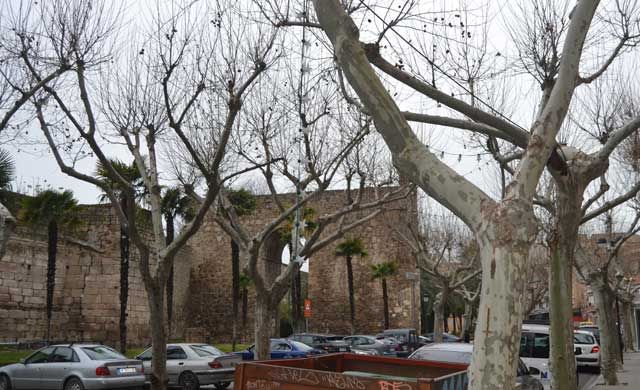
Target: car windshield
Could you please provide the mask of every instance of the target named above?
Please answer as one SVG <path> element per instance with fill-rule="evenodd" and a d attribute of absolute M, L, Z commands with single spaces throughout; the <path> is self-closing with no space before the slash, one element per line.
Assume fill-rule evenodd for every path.
<path fill-rule="evenodd" d="M 312 348 L 305 344 L 297 341 L 290 341 L 292 345 L 294 345 L 298 351 L 299 350 L 305 352 L 312 350 L 314 348 Z"/>
<path fill-rule="evenodd" d="M 595 340 L 594 339 L 592 335 L 580 333 L 575 333 L 574 336 L 574 343 L 577 344 L 596 344 Z"/>
<path fill-rule="evenodd" d="M 412 356 L 411 354 L 411 359 L 420 360 L 434 361 L 439 362 L 456 363 L 463 364 L 470 364 L 472 354 L 469 352 L 449 351 L 443 350 L 435 350 L 427 348 L 422 349 L 418 349 Z"/>
<path fill-rule="evenodd" d="M 81 347 L 82 351 L 92 360 L 107 360 L 126 359 L 126 357 L 114 350 L 108 347 L 104 346 L 95 346 L 91 347 Z"/>
<path fill-rule="evenodd" d="M 221 351 L 214 347 L 209 345 L 190 345 L 191 349 L 197 354 L 201 357 L 214 356 L 220 356 L 224 354 Z"/>

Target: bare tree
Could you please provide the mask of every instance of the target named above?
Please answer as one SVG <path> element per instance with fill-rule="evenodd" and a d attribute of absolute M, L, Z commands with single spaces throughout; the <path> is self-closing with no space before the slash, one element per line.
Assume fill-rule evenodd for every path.
<path fill-rule="evenodd" d="M 408 237 L 397 231 L 411 248 L 417 259 L 418 267 L 438 289 L 434 302 L 434 342 L 443 342 L 445 308 L 449 302 L 451 295 L 471 286 L 472 282 L 482 273 L 478 263 L 478 254 L 468 230 L 455 221 L 455 217 L 443 215 L 425 216 L 424 226 L 419 233 L 415 227 L 409 226 L 412 236 Z"/>
<path fill-rule="evenodd" d="M 166 349 L 165 288 L 175 256 L 198 229 L 225 182 L 222 172 L 226 148 L 245 95 L 251 86 L 273 61 L 270 51 L 273 43 L 273 34 L 232 22 L 237 15 L 234 5 L 218 2 L 216 10 L 195 3 L 185 7 L 175 4 L 168 10 L 157 8 L 152 25 L 143 40 L 129 39 L 120 52 L 126 55 L 115 57 L 111 45 L 118 17 L 102 3 L 61 0 L 38 5 L 38 15 L 27 15 L 41 22 L 45 35 L 27 29 L 29 23 L 15 23 L 16 51 L 22 53 L 21 69 L 43 87 L 30 101 L 36 113 L 38 124 L 50 150 L 63 173 L 102 188 L 138 251 L 140 272 L 148 295 L 154 364 L 151 379 L 152 389 L 165 389 L 168 380 L 166 369 Z M 201 176 L 202 200 L 192 219 L 170 243 L 166 240 L 162 217 L 162 187 L 164 178 L 158 152 L 168 143 L 176 144 L 176 140 L 189 154 Z M 107 153 L 129 152 L 133 158 L 144 183 L 149 209 L 142 211 L 134 206 L 134 187 L 113 168 Z M 93 157 L 101 164 L 112 182 L 117 183 L 127 200 L 128 210 L 123 210 L 114 189 L 89 173 L 83 172 L 76 164 L 83 157 Z M 207 163 L 185 134 L 186 130 L 210 134 L 216 142 L 209 146 Z M 61 62 L 71 67 L 70 76 L 46 82 L 51 67 L 44 60 L 52 54 L 62 57 Z M 221 120 L 214 122 L 196 122 L 209 117 L 201 114 L 202 108 L 216 104 Z M 217 16 L 212 22 L 209 13 Z"/>
<path fill-rule="evenodd" d="M 579 244 L 577 261 L 575 265 L 579 275 L 586 282 L 593 292 L 598 313 L 598 326 L 600 330 L 602 367 L 603 377 L 608 384 L 618 384 L 616 370 L 621 361 L 621 343 L 616 325 L 616 318 L 611 313 L 611 308 L 615 306 L 615 291 L 617 287 L 615 267 L 618 255 L 624 243 L 630 238 L 640 231 L 640 212 L 636 211 L 635 216 L 624 233 L 618 234 L 614 233 L 612 212 L 608 212 L 605 216 L 605 233 L 595 237 L 590 234 L 580 240 Z"/>

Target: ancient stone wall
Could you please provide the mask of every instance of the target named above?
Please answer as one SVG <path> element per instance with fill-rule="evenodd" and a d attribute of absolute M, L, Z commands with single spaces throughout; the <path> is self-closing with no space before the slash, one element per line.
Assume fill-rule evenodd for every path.
<path fill-rule="evenodd" d="M 363 258 L 355 257 L 353 261 L 355 280 L 356 312 L 356 326 L 359 332 L 374 333 L 383 329 L 383 311 L 381 282 L 372 280 L 371 265 L 387 261 L 397 261 L 400 267 L 397 275 L 389 279 L 388 284 L 391 327 L 419 327 L 419 288 L 416 288 L 412 303 L 412 283 L 406 279 L 405 272 L 415 272 L 416 266 L 410 250 L 395 233 L 395 229 L 405 230 L 409 224 L 417 224 L 417 202 L 415 195 L 385 206 L 385 211 L 346 235 L 362 238 L 369 255 Z M 201 229 L 189 242 L 192 249 L 191 268 L 188 297 L 181 304 L 185 328 L 178 332 L 189 340 L 199 341 L 216 340 L 220 341 L 229 340 L 231 336 L 231 258 L 230 239 L 213 221 L 207 220 Z M 347 286 L 346 265 L 344 258 L 334 256 L 337 240 L 312 256 L 309 262 L 308 297 L 312 300 L 313 314 L 309 321 L 309 331 L 345 333 L 349 330 L 349 314 Z M 252 232 L 258 231 L 278 213 L 271 197 L 261 195 L 257 200 L 257 209 L 252 215 L 245 217 L 244 222 Z M 308 205 L 320 214 L 331 213 L 346 204 L 346 191 L 328 191 Z M 248 318 L 242 340 L 252 340 L 253 324 L 253 299 L 250 291 Z M 275 273 L 281 268 L 279 255 L 267 262 L 262 261 Z M 378 195 L 374 189 L 366 189 L 362 201 L 372 200 Z M 270 253 L 280 253 L 286 244 L 272 239 L 272 245 L 280 248 Z M 369 211 L 356 213 L 348 218 L 345 223 L 366 215 Z M 282 196 L 284 202 L 292 203 L 293 194 Z"/>
<path fill-rule="evenodd" d="M 98 341 L 117 346 L 119 338 L 119 289 L 120 281 L 119 224 L 113 209 L 107 205 L 81 206 L 81 224 L 75 232 L 61 232 L 58 247 L 51 340 L 64 341 Z M 6 342 L 44 339 L 46 331 L 46 293 L 47 247 L 46 227 L 35 229 L 19 226 L 9 242 L 6 254 L 0 262 L 0 340 Z M 139 273 L 135 250 L 132 244 L 132 255 L 129 274 L 128 326 L 128 338 L 130 345 L 144 345 L 150 341 L 146 294 Z"/>

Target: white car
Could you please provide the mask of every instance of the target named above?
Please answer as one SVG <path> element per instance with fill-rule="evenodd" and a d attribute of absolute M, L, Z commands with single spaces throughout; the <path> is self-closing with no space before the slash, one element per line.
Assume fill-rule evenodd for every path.
<path fill-rule="evenodd" d="M 576 360 L 578 366 L 586 366 L 600 368 L 600 347 L 595 337 L 591 332 L 580 330 L 574 330 L 574 345 L 576 349 Z M 579 348 L 580 353 L 577 352 Z"/>
<path fill-rule="evenodd" d="M 520 348 L 520 357 L 529 369 L 530 374 L 540 380 L 546 390 L 551 389 L 551 382 L 552 374 L 549 360 L 550 352 L 550 346 L 549 325 L 523 324 L 522 328 Z"/>

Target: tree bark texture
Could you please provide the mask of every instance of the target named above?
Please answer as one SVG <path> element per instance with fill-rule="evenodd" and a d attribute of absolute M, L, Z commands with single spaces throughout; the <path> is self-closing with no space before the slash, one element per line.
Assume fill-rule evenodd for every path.
<path fill-rule="evenodd" d="M 46 329 L 46 341 L 48 345 L 51 341 L 51 324 L 53 308 L 53 300 L 55 288 L 56 264 L 58 233 L 58 226 L 56 220 L 51 220 L 48 225 L 48 252 L 47 275 L 46 307 L 47 328 Z"/>
<path fill-rule="evenodd" d="M 554 176 L 557 186 L 557 195 L 555 225 L 549 240 L 550 254 L 549 294 L 550 330 L 551 349 L 550 354 L 550 367 L 553 374 L 552 379 L 552 388 L 565 389 L 575 389 L 577 385 L 577 376 L 573 343 L 566 340 L 573 340 L 572 280 L 576 246 L 578 239 L 578 233 L 582 217 L 582 206 L 584 187 L 578 180 L 580 175 Z"/>
<path fill-rule="evenodd" d="M 464 341 L 469 342 L 471 329 L 473 322 L 473 315 L 474 303 L 467 301 L 465 301 L 463 319 L 461 336 Z"/>
<path fill-rule="evenodd" d="M 602 375 L 607 385 L 618 385 L 617 372 L 616 374 L 619 352 L 619 342 L 617 330 L 615 324 L 615 299 L 606 279 L 607 277 L 606 273 L 599 272 L 590 275 L 589 280 L 594 296 L 598 315 L 597 321 L 600 333 L 600 338 L 601 342 L 600 349 Z"/>
<path fill-rule="evenodd" d="M 273 305 L 267 296 L 256 292 L 254 323 L 254 332 L 255 350 L 254 348 L 255 359 L 260 360 L 270 359 L 270 339 L 272 336 L 275 327 L 273 323 L 274 315 L 277 310 L 276 305 Z"/>
<path fill-rule="evenodd" d="M 173 314 L 173 306 L 174 284 L 174 265 L 172 262 L 167 282 L 166 291 L 167 303 L 166 301 L 167 311 L 167 325 L 168 337 L 172 336 L 171 335 Z M 166 235 L 165 240 L 167 245 L 173 242 L 175 233 L 174 218 L 172 214 L 169 213 L 165 215 L 166 229 Z"/>
<path fill-rule="evenodd" d="M 384 323 L 384 329 L 389 329 L 389 313 L 388 298 L 387 283 L 386 278 L 382 278 L 381 283 L 382 283 L 383 301 Z"/>
<path fill-rule="evenodd" d="M 634 351 L 636 344 L 634 336 L 635 334 L 635 327 L 633 321 L 633 306 L 631 302 L 621 300 L 620 303 L 621 317 L 623 324 L 624 351 Z"/>
<path fill-rule="evenodd" d="M 232 273 L 232 351 L 236 351 L 238 319 L 238 314 L 240 295 L 240 257 L 239 248 L 235 241 L 231 240 L 231 251 Z"/>
<path fill-rule="evenodd" d="M 153 362 L 152 360 L 151 387 L 152 390 L 167 390 L 168 378 L 166 368 L 166 350 L 167 336 L 165 324 L 165 291 L 163 283 L 154 283 L 154 286 L 147 286 L 147 291 L 149 304 L 152 342 L 152 350 Z"/>
<path fill-rule="evenodd" d="M 486 223 L 477 235 L 483 271 L 476 330 L 475 329 L 473 358 L 468 371 L 470 378 L 470 389 L 512 389 L 515 385 L 522 320 L 525 269 L 530 248 L 536 235 L 537 226 L 530 205 L 517 202 L 510 204 L 506 202 L 484 212 Z"/>
<path fill-rule="evenodd" d="M 350 331 L 352 335 L 356 333 L 355 324 L 355 300 L 354 281 L 352 260 L 352 256 L 346 256 L 347 277 L 348 283 L 348 292 L 350 315 Z"/>

